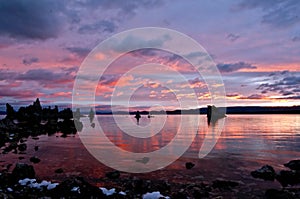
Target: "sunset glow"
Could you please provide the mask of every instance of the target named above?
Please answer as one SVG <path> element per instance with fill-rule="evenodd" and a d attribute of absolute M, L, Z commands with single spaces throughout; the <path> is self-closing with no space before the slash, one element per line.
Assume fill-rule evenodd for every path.
<path fill-rule="evenodd" d="M 19 3 L 3 2 L 0 8 L 0 111 L 4 111 L 6 102 L 16 106 L 28 104 L 38 96 L 43 105 L 59 104 L 63 106 L 70 106 L 72 99 L 73 84 L 80 66 L 88 54 L 102 41 L 117 33 L 133 28 L 137 28 L 149 26 L 173 29 L 189 36 L 195 40 L 206 49 L 216 64 L 222 76 L 226 90 L 228 106 L 287 106 L 300 105 L 300 18 L 292 18 L 300 13 L 300 4 L 296 1 L 293 6 L 286 2 L 256 1 L 218 1 L 213 3 L 209 1 L 193 2 L 186 3 L 182 1 L 152 1 L 148 4 L 141 1 L 130 1 L 96 2 L 92 1 L 76 2 L 52 1 Z M 183 92 L 186 88 L 194 89 L 200 108 L 210 103 L 210 94 L 204 80 L 194 75 L 195 71 L 187 61 L 174 54 L 153 49 L 147 49 L 129 53 L 120 57 L 110 67 L 100 79 L 96 92 L 96 104 L 99 110 L 104 110 L 109 104 L 116 85 L 128 90 L 133 85 L 141 85 L 131 99 L 130 105 L 146 109 L 159 102 L 170 110 L 178 108 L 177 98 L 190 98 L 194 93 Z M 132 67 L 151 63 L 169 66 L 168 71 L 156 65 L 143 66 L 132 75 L 123 75 Z M 181 82 L 169 73 L 169 69 L 179 72 L 186 78 L 187 82 Z M 160 71 L 160 78 L 164 78 L 166 82 L 156 81 L 148 76 L 157 75 L 152 73 L 155 67 Z M 128 38 L 119 49 L 126 48 L 129 42 L 142 42 L 137 38 Z M 95 62 L 107 59 L 105 54 L 94 54 Z M 127 92 L 121 91 L 114 94 L 120 97 Z M 181 95 L 173 96 L 177 91 L 182 91 Z M 99 75 L 95 67 L 94 76 Z M 117 106 L 127 106 L 120 102 Z M 164 42 L 159 38 L 155 42 Z M 16 12 L 6 12 L 12 9 Z"/>

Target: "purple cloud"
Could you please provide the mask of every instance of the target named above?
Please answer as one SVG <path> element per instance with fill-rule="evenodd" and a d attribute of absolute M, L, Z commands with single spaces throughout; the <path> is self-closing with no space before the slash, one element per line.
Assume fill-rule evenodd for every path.
<path fill-rule="evenodd" d="M 24 65 L 30 65 L 34 63 L 38 63 L 39 61 L 40 60 L 36 57 L 32 57 L 30 58 L 24 58 L 22 62 L 23 62 Z"/>
<path fill-rule="evenodd" d="M 257 67 L 252 65 L 248 63 L 243 62 L 240 62 L 236 63 L 223 63 L 217 64 L 218 69 L 222 72 L 226 72 L 225 73 L 237 71 L 243 69 L 256 69 Z"/>

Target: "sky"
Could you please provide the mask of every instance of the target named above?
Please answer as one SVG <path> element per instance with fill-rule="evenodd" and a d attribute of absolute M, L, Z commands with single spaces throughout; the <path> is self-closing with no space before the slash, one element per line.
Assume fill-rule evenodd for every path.
<path fill-rule="evenodd" d="M 296 0 L 218 0 L 214 1 L 204 0 L 200 1 L 160 0 L 133 0 L 129 1 L 117 0 L 50 1 L 20 0 L 0 1 L 0 110 L 4 109 L 7 102 L 17 106 L 29 104 L 38 97 L 44 105 L 70 106 L 76 76 L 85 59 L 94 48 L 104 41 L 118 33 L 135 28 L 152 27 L 166 28 L 181 32 L 199 43 L 206 51 L 220 72 L 226 93 L 226 106 L 287 106 L 300 105 L 300 1 Z M 94 105 L 100 110 L 109 110 L 111 105 L 119 109 L 127 107 L 142 109 L 155 109 L 195 108 L 194 104 L 181 107 L 181 99 L 197 98 L 200 107 L 212 103 L 209 89 L 201 75 L 199 76 L 191 64 L 176 54 L 155 49 L 141 49 L 123 55 L 113 62 L 100 78 L 101 66 L 95 67 L 94 75 L 99 77 Z M 133 38 L 122 43 L 128 45 L 143 41 Z M 182 74 L 186 81 L 181 80 L 176 72 Z M 168 72 L 157 73 L 162 67 Z M 98 55 L 98 60 L 106 58 Z M 166 42 L 157 38 L 157 42 Z M 112 99 L 116 99 L 112 104 Z"/>

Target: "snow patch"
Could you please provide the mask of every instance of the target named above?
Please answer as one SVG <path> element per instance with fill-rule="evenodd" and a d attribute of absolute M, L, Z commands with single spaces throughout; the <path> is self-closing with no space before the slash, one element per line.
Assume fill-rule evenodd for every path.
<path fill-rule="evenodd" d="M 122 191 L 120 191 L 119 194 L 125 196 L 126 196 L 126 193 Z"/>
<path fill-rule="evenodd" d="M 166 196 L 164 196 L 158 191 L 154 192 L 150 192 L 152 193 L 147 192 L 147 193 L 143 195 L 143 199 L 157 199 L 161 198 L 170 199 L 170 197 Z"/>
<path fill-rule="evenodd" d="M 43 189 L 41 188 L 46 187 L 48 191 L 49 190 L 50 190 L 56 187 L 59 183 L 52 183 L 48 181 L 44 180 L 40 183 L 36 182 L 36 179 L 24 178 L 26 179 L 19 180 L 18 183 L 23 186 L 27 186 L 31 188 L 39 189 Z"/>
<path fill-rule="evenodd" d="M 98 188 L 101 189 L 104 195 L 105 194 L 107 196 L 108 196 L 112 195 L 116 193 L 115 188 L 113 188 L 109 190 L 103 187 Z"/>
<path fill-rule="evenodd" d="M 19 180 L 18 183 L 23 186 L 28 185 L 26 184 L 31 184 L 37 181 L 35 180 L 37 179 L 32 179 L 26 178 L 22 180 Z"/>
<path fill-rule="evenodd" d="M 80 187 L 74 187 L 70 190 L 73 192 L 77 192 L 80 193 Z"/>
<path fill-rule="evenodd" d="M 54 189 L 58 184 L 59 186 L 59 183 L 51 183 L 53 184 L 49 184 L 47 187 L 47 191 L 48 190 Z"/>

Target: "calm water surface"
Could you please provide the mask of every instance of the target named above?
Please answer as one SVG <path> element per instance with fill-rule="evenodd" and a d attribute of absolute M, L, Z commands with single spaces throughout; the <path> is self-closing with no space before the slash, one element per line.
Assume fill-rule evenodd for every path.
<path fill-rule="evenodd" d="M 225 120 L 225 124 L 221 134 L 214 148 L 206 158 L 232 157 L 257 161 L 269 161 L 270 164 L 289 160 L 293 158 L 300 157 L 300 115 L 229 115 Z M 144 139 L 134 137 L 122 132 L 115 123 L 113 116 L 98 116 L 98 119 L 105 133 L 114 144 L 129 151 L 140 152 L 147 152 L 156 150 L 169 144 L 179 130 L 181 126 L 186 136 L 191 137 L 195 134 L 197 134 L 191 146 L 184 156 L 190 158 L 198 158 L 199 149 L 203 143 L 204 137 L 210 135 L 213 129 L 222 128 L 223 119 L 214 124 L 208 125 L 206 120 L 206 116 L 184 115 L 182 120 L 180 115 L 171 115 L 166 118 L 166 122 L 163 128 L 159 133 L 151 132 L 152 137 Z M 161 115 L 150 119 L 151 125 L 156 126 L 156 124 L 161 122 Z M 149 119 L 145 117 L 139 122 L 141 127 L 149 125 Z M 136 125 L 132 125 L 131 131 L 136 131 Z M 100 147 L 105 147 L 106 143 L 100 143 Z M 199 128 L 197 128 L 197 119 L 199 119 Z M 116 116 L 119 117 L 127 117 L 125 116 Z M 188 125 L 185 121 L 189 121 Z M 184 145 L 185 138 L 182 143 Z"/>
<path fill-rule="evenodd" d="M 187 137 L 195 137 L 191 145 L 182 157 L 166 168 L 146 174 L 148 176 L 177 180 L 191 179 L 191 177 L 202 176 L 209 181 L 218 178 L 226 178 L 245 181 L 249 181 L 253 180 L 249 173 L 265 164 L 272 165 L 277 171 L 284 168 L 283 164 L 289 161 L 300 157 L 300 115 L 229 115 L 225 120 L 225 124 L 221 134 L 216 144 L 211 152 L 205 157 L 201 159 L 198 158 L 199 149 L 203 145 L 203 141 L 208 132 L 221 128 L 223 120 L 219 120 L 216 124 L 207 125 L 206 116 L 190 115 L 179 116 L 175 115 L 171 115 L 166 118 L 165 126 L 157 133 L 157 128 L 163 120 L 162 116 L 156 116 L 150 120 L 144 116 L 141 120 L 138 128 L 135 124 L 134 117 L 124 116 L 118 116 L 120 121 L 124 120 L 126 130 L 134 132 L 138 132 L 145 127 L 148 130 L 140 133 L 145 133 L 145 138 L 137 138 L 132 135 L 125 134 L 116 124 L 113 116 L 97 116 L 99 122 L 108 138 L 116 147 L 120 147 L 128 151 L 137 152 L 149 152 L 157 150 L 169 144 L 175 137 L 180 128 Z M 57 179 L 72 175 L 83 175 L 92 179 L 101 177 L 103 174 L 111 169 L 97 161 L 94 157 L 90 155 L 81 142 L 78 135 L 65 138 L 60 137 L 60 133 L 53 136 L 40 136 L 40 140 L 34 140 L 29 137 L 27 143 L 28 145 L 27 154 L 14 154 L 0 155 L 3 166 L 9 163 L 22 162 L 29 163 L 29 158 L 34 155 L 39 157 L 42 161 L 34 166 L 40 178 Z M 99 149 L 107 150 L 111 145 L 96 139 L 91 139 L 90 145 Z M 186 170 L 184 166 L 186 161 L 193 161 L 196 165 L 192 170 Z M 62 174 L 55 174 L 54 170 L 58 168 L 63 168 L 65 172 Z M 185 144 L 186 140 L 181 137 L 182 141 L 176 144 L 177 148 L 180 143 Z M 214 136 L 210 134 L 207 139 L 213 140 Z M 34 152 L 34 146 L 39 146 L 39 150 Z M 121 161 L 120 164 L 129 164 L 125 161 Z M 17 160 L 21 156 L 26 158 L 22 160 Z M 265 183 L 259 180 L 255 183 Z M 273 186 L 279 186 L 275 181 Z M 171 151 L 176 149 L 170 148 Z M 270 187 L 269 184 L 264 186 Z"/>

